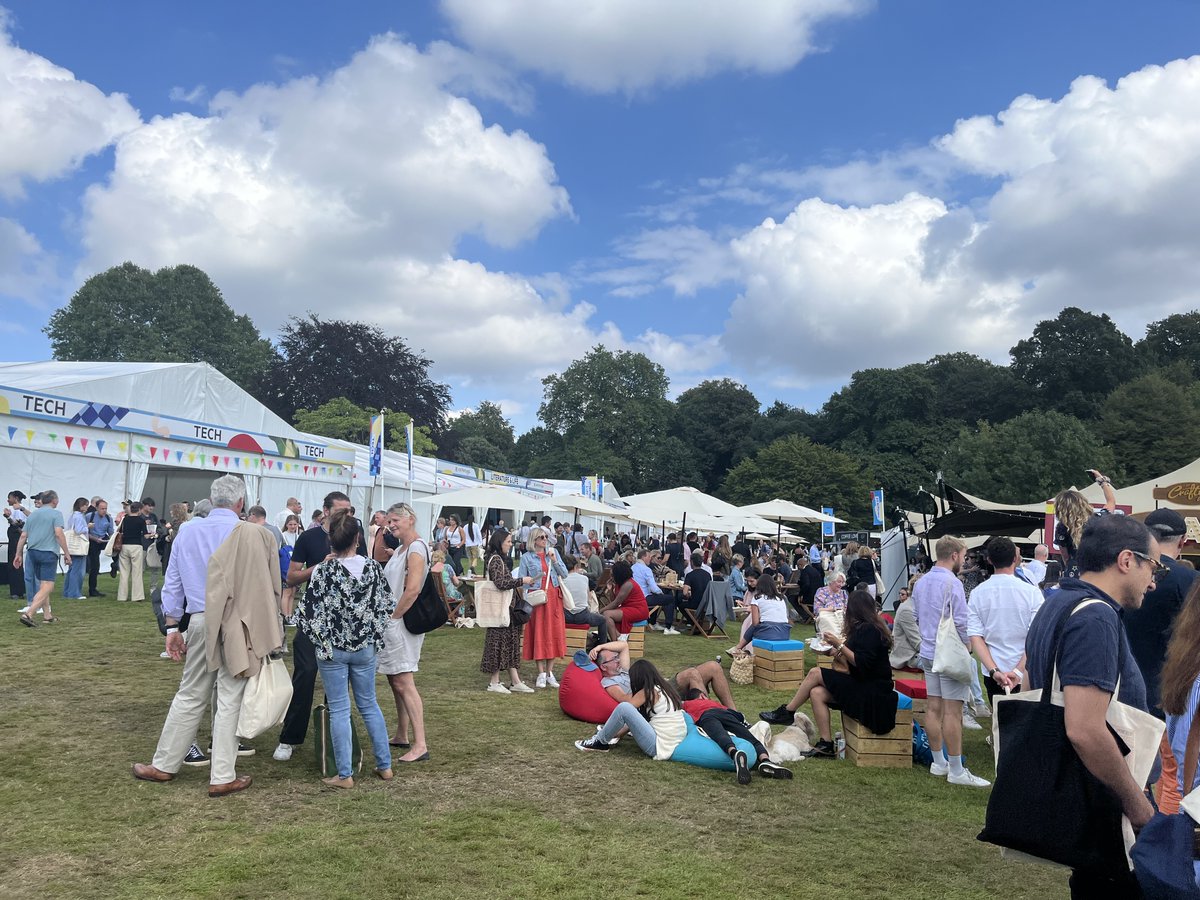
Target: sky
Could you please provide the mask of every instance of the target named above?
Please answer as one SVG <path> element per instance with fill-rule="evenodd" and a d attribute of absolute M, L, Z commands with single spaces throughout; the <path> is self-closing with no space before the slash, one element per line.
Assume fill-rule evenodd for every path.
<path fill-rule="evenodd" d="M 953 0 L 448 0 L 355 4 L 53 0 L 0 0 L 0 334 L 9 360 L 49 359 L 45 324 L 89 276 L 127 260 L 150 269 L 186 263 L 205 269 L 232 305 L 272 338 L 292 314 L 371 321 L 432 359 L 431 376 L 450 385 L 454 411 L 498 401 L 520 433 L 535 425 L 543 380 L 596 346 L 643 352 L 666 368 L 673 396 L 711 377 L 744 382 L 765 406 L 777 400 L 815 410 L 856 371 L 964 350 L 1006 364 L 1010 347 L 1068 304 L 1108 314 L 1136 341 L 1149 322 L 1200 306 L 1200 8 L 1192 0 L 969 3 Z"/>

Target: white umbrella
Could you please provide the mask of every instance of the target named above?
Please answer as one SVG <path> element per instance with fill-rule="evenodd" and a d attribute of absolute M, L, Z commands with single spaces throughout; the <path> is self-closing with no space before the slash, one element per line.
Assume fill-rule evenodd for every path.
<path fill-rule="evenodd" d="M 612 506 L 579 494 L 552 497 L 552 505 L 561 510 L 573 512 L 577 518 L 582 514 L 617 520 L 624 520 L 629 518 L 626 510 Z"/>
<path fill-rule="evenodd" d="M 623 498 L 626 503 L 641 510 L 653 510 L 685 517 L 689 515 L 721 516 L 737 514 L 741 511 L 734 505 L 692 487 L 685 486 L 666 490 L 628 496 Z"/>
<path fill-rule="evenodd" d="M 786 521 L 807 524 L 823 523 L 827 522 L 844 523 L 845 520 L 825 514 L 799 504 L 777 498 L 766 502 L 740 507 L 739 512 L 746 514 L 755 515 L 774 522 L 781 522 Z"/>

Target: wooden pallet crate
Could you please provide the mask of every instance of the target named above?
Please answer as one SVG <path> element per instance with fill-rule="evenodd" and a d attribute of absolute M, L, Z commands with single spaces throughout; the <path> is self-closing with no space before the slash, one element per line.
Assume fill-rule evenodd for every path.
<path fill-rule="evenodd" d="M 875 734 L 850 716 L 842 714 L 843 733 L 846 744 L 846 758 L 861 767 L 910 768 L 912 764 L 912 713 L 908 710 L 897 710 L 895 729 L 883 735 Z"/>
<path fill-rule="evenodd" d="M 754 654 L 754 684 L 765 689 L 775 691 L 793 691 L 798 688 L 805 675 L 804 649 L 778 651 L 755 647 Z"/>

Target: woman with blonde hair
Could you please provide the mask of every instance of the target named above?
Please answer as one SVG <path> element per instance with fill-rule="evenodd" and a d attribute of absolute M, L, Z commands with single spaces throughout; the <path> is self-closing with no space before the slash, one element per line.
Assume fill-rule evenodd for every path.
<path fill-rule="evenodd" d="M 1061 492 L 1054 499 L 1056 523 L 1054 540 L 1061 553 L 1065 577 L 1078 577 L 1078 566 L 1072 561 L 1077 554 L 1084 527 L 1092 515 L 1116 514 L 1116 498 L 1110 479 L 1094 469 L 1088 469 L 1095 483 L 1101 486 L 1105 499 L 1105 506 L 1097 511 L 1081 492 L 1069 489 Z"/>
<path fill-rule="evenodd" d="M 554 547 L 549 546 L 547 530 L 540 528 L 533 532 L 530 539 L 531 548 L 520 557 L 519 578 L 529 578 L 532 590 L 545 590 L 546 602 L 530 609 L 523 649 L 523 659 L 536 661 L 538 673 L 535 683 L 536 688 L 559 687 L 553 672 L 553 661 L 566 655 L 565 630 L 565 616 L 560 587 L 568 572 Z"/>
<path fill-rule="evenodd" d="M 393 693 L 397 712 L 397 728 L 390 745 L 408 749 L 398 760 L 401 764 L 429 760 L 423 712 L 423 702 L 415 682 L 425 635 L 410 633 L 402 618 L 419 596 L 431 563 L 431 554 L 428 546 L 417 531 L 417 515 L 407 503 L 395 503 L 387 511 L 386 526 L 401 544 L 383 570 L 396 603 L 383 633 L 382 651 L 378 659 L 378 670 L 387 677 Z"/>

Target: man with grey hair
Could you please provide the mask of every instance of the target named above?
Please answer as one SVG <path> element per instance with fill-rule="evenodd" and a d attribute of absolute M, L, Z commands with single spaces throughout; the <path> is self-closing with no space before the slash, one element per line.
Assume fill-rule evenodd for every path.
<path fill-rule="evenodd" d="M 301 524 L 303 527 L 302 512 L 302 506 L 300 500 L 294 497 L 289 497 L 285 505 L 285 508 L 276 515 L 275 524 L 276 529 L 281 532 L 285 529 L 287 520 L 290 516 L 294 515 L 301 520 Z"/>
<path fill-rule="evenodd" d="M 29 514 L 17 544 L 13 564 L 19 569 L 26 561 L 25 551 L 28 550 L 28 559 L 37 589 L 25 613 L 20 616 L 20 621 L 28 627 L 36 627 L 34 616 L 44 605 L 44 619 L 47 624 L 57 621 L 50 610 L 50 596 L 54 587 L 58 562 L 58 551 L 61 546 L 65 565 L 70 566 L 71 556 L 67 548 L 63 515 L 57 510 L 58 496 L 55 491 L 49 490 L 39 494 L 41 504 Z"/>
<path fill-rule="evenodd" d="M 176 535 L 161 595 L 164 618 L 167 625 L 166 651 L 174 661 L 184 660 L 180 686 L 173 700 L 151 764 L 134 763 L 132 770 L 135 779 L 162 783 L 174 779 L 197 734 L 197 730 L 216 687 L 216 708 L 213 720 L 209 797 L 219 797 L 249 788 L 251 776 L 236 776 L 235 765 L 240 744 L 235 733 L 247 679 L 236 676 L 229 670 L 222 654 L 216 670 L 209 670 L 207 643 L 219 641 L 220 621 L 206 622 L 205 611 L 209 560 L 239 524 L 245 498 L 245 485 L 241 478 L 227 474 L 213 481 L 209 495 L 213 508 L 208 517 L 195 519 Z"/>

